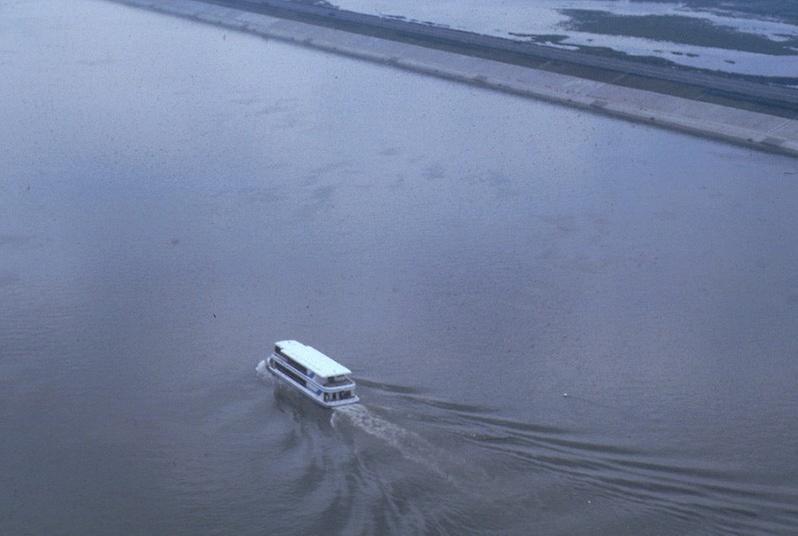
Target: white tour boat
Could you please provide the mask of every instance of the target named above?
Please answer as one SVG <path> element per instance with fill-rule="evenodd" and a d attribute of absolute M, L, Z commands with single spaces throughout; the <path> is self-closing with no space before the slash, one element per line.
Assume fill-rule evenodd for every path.
<path fill-rule="evenodd" d="M 331 408 L 358 402 L 359 398 L 355 394 L 355 382 L 349 377 L 351 371 L 331 358 L 312 347 L 294 340 L 276 341 L 273 352 L 267 361 L 268 370 L 274 375 L 300 391 L 324 407 Z"/>

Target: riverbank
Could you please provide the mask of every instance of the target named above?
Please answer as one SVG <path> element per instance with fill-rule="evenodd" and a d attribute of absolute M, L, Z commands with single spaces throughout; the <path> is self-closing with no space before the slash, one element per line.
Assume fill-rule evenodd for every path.
<path fill-rule="evenodd" d="M 188 18 L 258 35 L 439 77 L 477 85 L 505 92 L 581 108 L 613 116 L 768 151 L 798 156 L 798 122 L 788 100 L 780 112 L 766 113 L 760 110 L 771 110 L 730 98 L 720 98 L 713 102 L 615 83 L 629 83 L 622 74 L 607 81 L 598 78 L 591 73 L 586 77 L 574 76 L 572 68 L 567 74 L 528 66 L 411 43 L 406 40 L 386 39 L 368 32 L 357 33 L 314 23 L 195 0 L 114 0 L 130 5 Z M 762 92 L 770 93 L 771 89 L 763 85 Z M 695 80 L 704 80 L 700 74 L 694 74 Z M 651 79 L 650 84 L 657 85 L 657 80 Z M 674 82 L 664 80 L 660 85 Z"/>

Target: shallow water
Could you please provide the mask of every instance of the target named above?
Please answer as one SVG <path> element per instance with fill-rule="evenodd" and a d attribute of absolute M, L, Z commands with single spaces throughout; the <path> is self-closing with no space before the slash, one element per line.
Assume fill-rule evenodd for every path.
<path fill-rule="evenodd" d="M 327 533 L 664 534 L 790 534 L 798 530 L 797 392 L 798 354 L 798 168 L 796 161 L 398 71 L 97 1 L 0 2 L 0 386 L 0 534 L 298 534 Z M 329 413 L 254 371 L 274 340 L 296 338 L 320 348 L 354 370 L 363 404 Z"/>

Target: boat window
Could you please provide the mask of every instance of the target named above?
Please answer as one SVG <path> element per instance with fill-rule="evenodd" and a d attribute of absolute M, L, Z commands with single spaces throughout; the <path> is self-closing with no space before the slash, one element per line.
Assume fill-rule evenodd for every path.
<path fill-rule="evenodd" d="M 292 367 L 303 374 L 308 375 L 308 369 L 295 361 L 289 357 L 281 353 L 280 356 Z"/>
<path fill-rule="evenodd" d="M 276 361 L 274 364 L 276 368 L 288 376 L 296 382 L 303 386 L 307 385 L 305 380 L 303 379 L 297 374 L 281 364 Z"/>
<path fill-rule="evenodd" d="M 337 386 L 335 385 L 343 385 L 351 383 L 351 379 L 346 376 L 334 376 L 326 379 L 325 385 Z"/>

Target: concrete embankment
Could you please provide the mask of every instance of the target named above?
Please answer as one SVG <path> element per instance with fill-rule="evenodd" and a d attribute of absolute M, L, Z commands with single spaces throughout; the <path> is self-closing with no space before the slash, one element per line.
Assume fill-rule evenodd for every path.
<path fill-rule="evenodd" d="M 312 16 L 308 23 L 298 15 L 285 18 L 265 13 L 258 9 L 242 9 L 199 0 L 116 0 L 127 4 L 215 24 L 242 31 L 448 79 L 460 81 L 510 93 L 578 107 L 605 114 L 798 157 L 798 121 L 790 92 L 743 82 L 727 84 L 727 96 L 708 103 L 706 98 L 689 98 L 666 91 L 652 91 L 615 83 L 626 76 L 618 74 L 607 81 L 595 76 L 581 77 L 527 65 L 522 62 L 499 61 L 482 54 L 467 54 L 416 40 L 385 38 L 377 32 L 346 31 L 335 24 L 315 24 Z M 696 87 L 703 85 L 712 90 L 713 78 L 696 73 Z M 692 85 L 684 82 L 663 79 L 662 83 Z M 757 104 L 759 90 L 763 106 Z M 655 85 L 659 80 L 652 74 L 651 79 Z M 680 79 L 692 73 L 679 73 Z M 642 77 L 638 72 L 631 75 Z"/>

